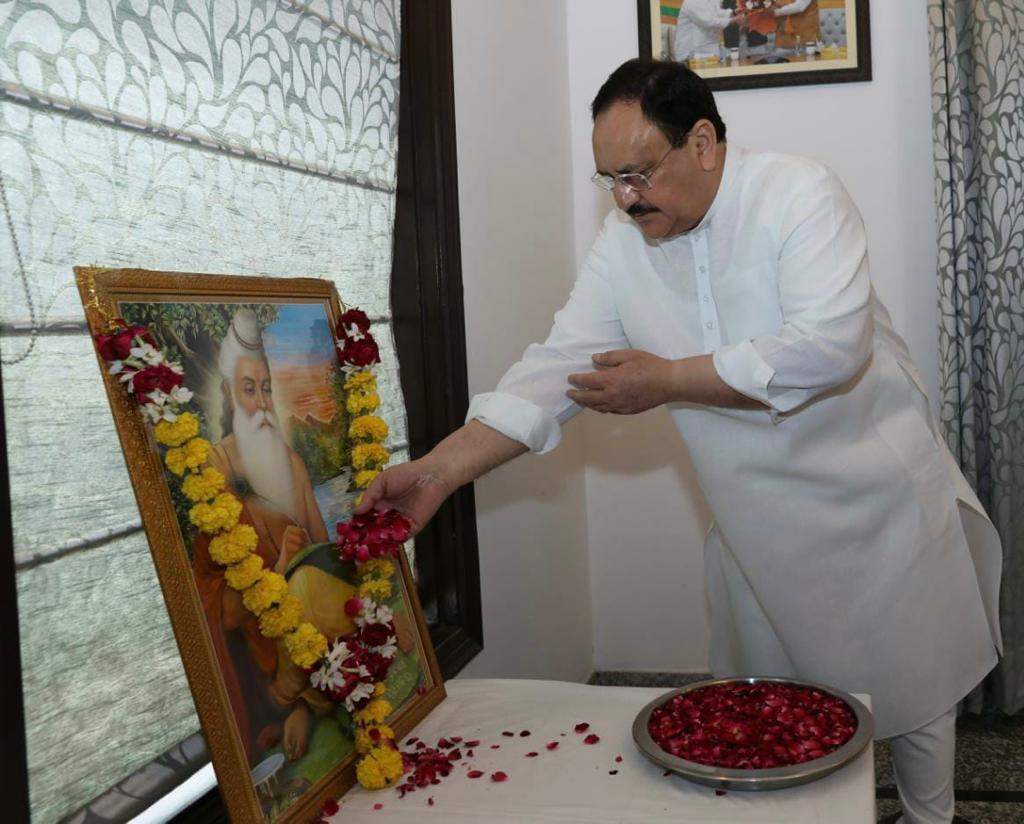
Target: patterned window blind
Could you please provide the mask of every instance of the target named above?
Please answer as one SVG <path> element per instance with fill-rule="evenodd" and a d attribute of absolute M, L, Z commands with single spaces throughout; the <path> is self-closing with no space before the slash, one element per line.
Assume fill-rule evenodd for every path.
<path fill-rule="evenodd" d="M 406 423 L 389 316 L 399 88 L 399 0 L 18 0 L 0 4 L 0 345 L 9 459 L 32 821 L 60 821 L 197 731 L 198 725 L 73 281 L 73 264 L 256 275 L 321 277 L 334 282 L 343 300 L 367 310 L 382 350 L 381 393 L 396 462 L 406 458 Z"/>

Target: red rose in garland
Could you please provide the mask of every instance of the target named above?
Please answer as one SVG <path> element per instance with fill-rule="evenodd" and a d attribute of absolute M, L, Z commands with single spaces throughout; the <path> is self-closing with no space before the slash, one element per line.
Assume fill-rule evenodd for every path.
<path fill-rule="evenodd" d="M 161 363 L 154 366 L 149 366 L 133 375 L 131 382 L 132 389 L 139 399 L 140 404 L 148 402 L 148 394 L 154 390 L 159 390 L 168 394 L 177 387 L 183 385 L 184 375 L 176 371 L 165 364 Z"/>
<path fill-rule="evenodd" d="M 359 341 L 347 340 L 339 356 L 343 364 L 356 367 L 366 367 L 380 362 L 379 349 L 375 341 L 368 336 Z"/>
<path fill-rule="evenodd" d="M 387 624 L 366 624 L 359 631 L 360 639 L 366 646 L 373 647 L 380 647 L 385 645 L 388 639 L 395 634 L 393 625 Z"/>
<path fill-rule="evenodd" d="M 138 337 L 155 348 L 156 342 L 145 327 L 133 325 L 129 326 L 121 318 L 116 321 L 120 328 L 116 331 L 110 334 L 95 336 L 96 344 L 102 358 L 107 362 L 127 359 L 134 344 L 134 339 Z"/>

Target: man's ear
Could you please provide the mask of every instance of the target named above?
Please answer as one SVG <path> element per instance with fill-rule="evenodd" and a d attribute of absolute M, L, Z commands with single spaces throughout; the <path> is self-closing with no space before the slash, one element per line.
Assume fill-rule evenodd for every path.
<path fill-rule="evenodd" d="M 691 134 L 694 141 L 697 159 L 702 169 L 709 172 L 714 170 L 717 165 L 717 136 L 714 125 L 708 119 L 702 119 L 695 124 Z"/>

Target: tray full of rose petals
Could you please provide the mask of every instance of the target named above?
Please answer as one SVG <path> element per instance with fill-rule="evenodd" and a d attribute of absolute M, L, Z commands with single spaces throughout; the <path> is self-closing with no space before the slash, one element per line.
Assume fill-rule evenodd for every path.
<path fill-rule="evenodd" d="M 654 763 L 689 780 L 719 789 L 742 790 L 769 790 L 795 786 L 821 778 L 851 762 L 872 742 L 873 724 L 869 708 L 851 695 L 819 684 L 785 678 L 747 678 L 701 681 L 673 691 L 654 699 L 637 716 L 633 725 L 633 738 L 641 752 Z"/>

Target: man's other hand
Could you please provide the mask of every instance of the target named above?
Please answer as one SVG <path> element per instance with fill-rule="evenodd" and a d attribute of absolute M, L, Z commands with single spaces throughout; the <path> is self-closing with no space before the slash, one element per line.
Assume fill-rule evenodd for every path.
<path fill-rule="evenodd" d="M 593 356 L 593 362 L 598 371 L 568 375 L 568 381 L 574 388 L 567 391 L 567 396 L 579 404 L 603 413 L 626 414 L 636 414 L 663 404 L 672 399 L 671 394 L 673 361 L 640 350 L 626 349 L 601 353 Z"/>

